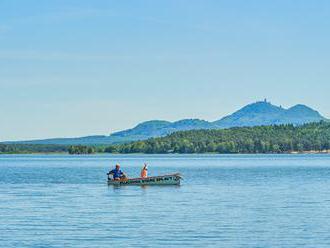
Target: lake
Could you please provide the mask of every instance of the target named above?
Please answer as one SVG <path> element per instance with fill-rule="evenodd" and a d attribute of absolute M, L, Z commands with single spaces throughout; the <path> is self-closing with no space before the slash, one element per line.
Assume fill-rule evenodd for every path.
<path fill-rule="evenodd" d="M 152 247 L 330 247 L 330 155 L 104 155 L 82 156 L 52 155 L 0 155 L 0 247 Z M 149 163 L 149 175 L 155 175 L 179 172 L 185 176 L 181 186 L 151 186 L 147 187 L 133 186 L 114 187 L 107 185 L 106 174 L 118 161 L 130 177 L 137 177 L 144 162 Z"/>

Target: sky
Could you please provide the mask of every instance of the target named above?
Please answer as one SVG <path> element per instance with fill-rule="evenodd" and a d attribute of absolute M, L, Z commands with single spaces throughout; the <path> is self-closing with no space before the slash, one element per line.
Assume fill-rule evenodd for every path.
<path fill-rule="evenodd" d="M 231 113 L 245 105 L 266 98 L 274 104 L 289 107 L 298 103 L 305 104 L 317 110 L 326 117 L 330 117 L 329 99 L 330 85 L 330 0 L 288 0 L 102 0 L 55 0 L 51 1 L 29 0 L 0 0 L 0 141 L 35 139 L 55 137 L 73 137 L 98 134 L 107 135 L 115 131 L 130 128 L 143 121 L 157 119 L 173 121 L 186 118 L 197 118 L 213 121 Z"/>

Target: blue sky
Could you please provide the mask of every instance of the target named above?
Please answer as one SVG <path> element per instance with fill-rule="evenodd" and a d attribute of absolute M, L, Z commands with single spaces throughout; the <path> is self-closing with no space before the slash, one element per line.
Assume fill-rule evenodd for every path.
<path fill-rule="evenodd" d="M 267 97 L 272 103 L 286 107 L 299 103 L 308 104 L 329 118 L 330 66 L 330 2 L 326 0 L 311 1 L 307 0 L 226 0 L 132 0 L 112 1 L 56 0 L 50 1 L 28 0 L 0 0 L 0 140 L 12 140 L 57 137 L 67 137 L 109 133 L 134 126 L 138 122 L 153 119 L 177 120 L 184 118 L 196 118 L 215 120 L 238 109 L 244 105 Z"/>

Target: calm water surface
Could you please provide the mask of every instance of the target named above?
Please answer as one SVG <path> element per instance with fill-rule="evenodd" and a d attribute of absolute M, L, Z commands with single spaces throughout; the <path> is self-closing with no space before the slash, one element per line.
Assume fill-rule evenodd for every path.
<path fill-rule="evenodd" d="M 0 163 L 0 247 L 157 247 L 330 247 L 330 155 L 239 155 L 139 156 L 135 155 L 123 156 L 107 156 L 1 155 Z M 127 186 L 115 188 L 106 184 L 106 172 L 117 162 L 121 163 L 124 170 L 133 177 L 138 175 L 143 162 L 149 162 L 149 173 L 153 175 L 175 172 L 180 172 L 185 176 L 181 186 L 155 186 L 151 187 Z"/>

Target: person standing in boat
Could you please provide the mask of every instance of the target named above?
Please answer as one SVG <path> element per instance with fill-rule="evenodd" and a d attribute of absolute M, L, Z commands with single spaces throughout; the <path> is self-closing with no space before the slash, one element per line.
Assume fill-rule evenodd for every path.
<path fill-rule="evenodd" d="M 148 171 L 147 164 L 145 163 L 141 171 L 141 178 L 147 178 L 148 176 Z"/>
<path fill-rule="evenodd" d="M 111 170 L 108 174 L 108 176 L 111 175 L 113 176 L 113 180 L 119 180 L 127 178 L 126 174 L 120 170 L 120 165 L 118 164 L 117 163 L 115 169 Z"/>

